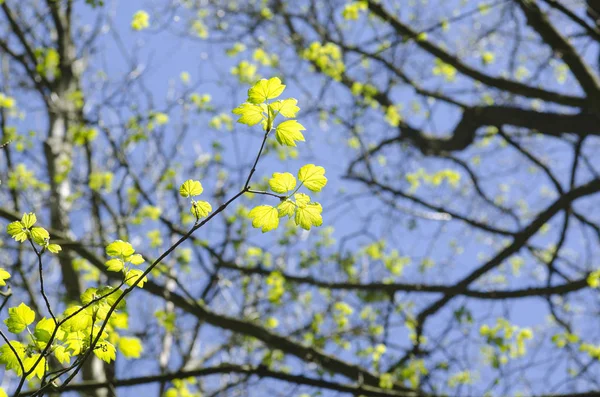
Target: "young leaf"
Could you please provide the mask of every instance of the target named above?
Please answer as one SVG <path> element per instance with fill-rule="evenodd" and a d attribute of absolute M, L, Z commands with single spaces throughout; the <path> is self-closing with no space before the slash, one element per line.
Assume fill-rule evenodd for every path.
<path fill-rule="evenodd" d="M 304 206 L 308 205 L 311 200 L 310 196 L 307 195 L 303 193 L 298 193 L 294 195 L 294 197 L 296 201 L 297 206 Z"/>
<path fill-rule="evenodd" d="M 237 121 L 238 123 L 245 124 L 249 126 L 253 126 L 261 122 L 265 118 L 264 113 L 264 109 L 260 106 L 255 104 L 249 103 L 243 103 L 232 111 L 232 113 L 241 116 Z"/>
<path fill-rule="evenodd" d="M 181 186 L 179 191 L 181 196 L 184 197 L 191 197 L 200 195 L 203 191 L 203 187 L 199 181 L 190 180 L 186 180 Z"/>
<path fill-rule="evenodd" d="M 282 84 L 280 78 L 274 77 L 268 80 L 264 79 L 259 80 L 254 86 L 249 89 L 248 94 L 248 101 L 254 104 L 259 104 L 271 99 L 278 97 L 282 93 L 286 86 Z"/>
<path fill-rule="evenodd" d="M 40 245 L 44 245 L 49 238 L 50 238 L 49 234 L 47 230 L 41 227 L 34 227 L 32 228 L 31 229 L 31 235 L 34 242 Z"/>
<path fill-rule="evenodd" d="M 14 239 L 18 242 L 22 242 L 26 240 L 28 235 L 26 230 L 20 221 L 16 221 L 7 225 L 7 233 Z"/>
<path fill-rule="evenodd" d="M 119 272 L 124 268 L 124 264 L 122 260 L 118 258 L 114 258 L 105 262 L 108 271 Z"/>
<path fill-rule="evenodd" d="M 60 245 L 56 244 L 48 244 L 47 249 L 49 252 L 54 253 L 56 254 L 62 250 L 62 248 Z"/>
<path fill-rule="evenodd" d="M 305 138 L 301 132 L 305 130 L 303 126 L 295 120 L 288 120 L 279 124 L 276 129 L 276 138 L 279 143 L 283 145 L 296 147 L 296 141 L 300 141 L 304 142 Z"/>
<path fill-rule="evenodd" d="M 285 216 L 291 217 L 294 213 L 296 209 L 296 206 L 294 202 L 290 200 L 283 200 L 277 207 L 280 219 L 281 218 Z"/>
<path fill-rule="evenodd" d="M 19 306 L 8 309 L 9 313 L 9 317 L 3 321 L 7 326 L 9 332 L 17 334 L 25 330 L 35 319 L 35 312 L 24 303 L 21 303 Z"/>
<path fill-rule="evenodd" d="M 132 264 L 137 266 L 145 262 L 144 258 L 139 254 L 135 254 L 131 256 L 126 258 L 126 261 Z"/>
<path fill-rule="evenodd" d="M 276 114 L 277 112 L 287 118 L 294 118 L 300 109 L 297 105 L 297 100 L 293 98 L 287 98 L 289 99 L 279 100 L 274 102 L 269 105 Z"/>
<path fill-rule="evenodd" d="M 133 337 L 121 337 L 118 342 L 119 349 L 123 355 L 127 358 L 139 358 L 143 350 L 143 347 L 140 339 Z"/>
<path fill-rule="evenodd" d="M 133 248 L 130 243 L 121 240 L 117 240 L 110 244 L 106 248 L 106 255 L 115 257 L 122 256 L 126 257 L 134 254 L 136 252 Z"/>
<path fill-rule="evenodd" d="M 36 223 L 37 219 L 35 214 L 33 213 L 24 213 L 21 220 L 22 225 L 26 228 L 30 228 Z"/>
<path fill-rule="evenodd" d="M 279 221 L 278 213 L 277 209 L 271 206 L 266 205 L 262 205 L 254 208 L 250 211 L 249 216 L 252 220 L 253 227 L 257 228 L 261 228 L 263 233 L 276 229 L 278 227 Z"/>
<path fill-rule="evenodd" d="M 93 300 L 97 298 L 97 288 L 89 287 L 91 288 L 88 288 L 82 293 L 80 297 L 81 301 L 84 305 L 86 305 L 90 304 Z"/>
<path fill-rule="evenodd" d="M 6 280 L 10 278 L 11 277 L 10 273 L 5 270 L 4 268 L 0 268 L 0 286 L 5 286 L 6 284 Z"/>
<path fill-rule="evenodd" d="M 319 192 L 325 186 L 327 182 L 327 178 L 324 176 L 325 172 L 324 168 L 320 166 L 316 166 L 313 164 L 308 164 L 299 169 L 298 175 L 298 179 L 310 190 L 314 192 Z"/>
<path fill-rule="evenodd" d="M 114 346 L 110 343 L 102 339 L 96 346 L 94 350 L 94 354 L 99 358 L 104 361 L 108 363 L 112 362 L 116 357 L 116 351 Z"/>
<path fill-rule="evenodd" d="M 21 343 L 17 341 L 9 341 L 10 345 L 6 344 L 0 346 L 0 363 L 5 364 L 7 370 L 14 370 L 19 377 L 23 373 L 22 369 L 21 364 L 24 360 L 26 355 L 26 346 Z M 17 353 L 15 356 L 15 352 Z"/>
<path fill-rule="evenodd" d="M 269 185 L 272 191 L 282 194 L 294 189 L 296 186 L 296 179 L 291 173 L 285 172 L 287 173 L 273 173 L 272 177 L 269 181 Z"/>
<path fill-rule="evenodd" d="M 131 24 L 132 29 L 139 31 L 148 28 L 149 24 L 149 15 L 146 11 L 142 10 L 138 11 L 134 14 L 132 19 Z"/>
<path fill-rule="evenodd" d="M 73 332 L 86 330 L 88 328 L 92 325 L 92 318 L 90 314 L 85 310 L 79 311 L 82 307 L 76 305 L 68 308 L 64 311 L 63 316 L 64 318 L 71 317 L 63 323 L 62 328 L 68 331 Z M 73 315 L 73 317 L 69 316 Z"/>
<path fill-rule="evenodd" d="M 42 379 L 46 371 L 46 359 L 42 358 L 39 362 L 37 362 L 41 354 L 32 354 L 31 356 L 26 358 L 23 362 L 26 372 L 33 370 L 29 376 L 26 376 L 28 380 L 36 376 L 40 379 Z M 32 368 L 36 365 L 34 369 Z"/>
<path fill-rule="evenodd" d="M 68 350 L 64 347 L 59 345 L 55 347 L 53 351 L 54 355 L 59 362 L 63 364 L 66 364 L 70 362 L 71 355 Z"/>
<path fill-rule="evenodd" d="M 53 319 L 45 318 L 41 318 L 36 325 L 34 333 L 35 338 L 40 341 L 45 342 L 49 342 L 52 335 L 54 331 L 56 326 Z M 59 329 L 56 334 L 56 339 L 63 339 L 65 334 L 63 330 Z"/>
<path fill-rule="evenodd" d="M 212 207 L 211 204 L 205 201 L 196 201 L 192 203 L 190 210 L 190 212 L 198 219 L 200 219 L 208 216 L 208 214 L 212 211 Z"/>
<path fill-rule="evenodd" d="M 125 277 L 125 281 L 127 285 L 132 286 L 138 279 L 143 273 L 143 271 L 139 269 L 132 269 L 127 272 L 127 273 Z M 147 282 L 147 276 L 144 276 L 142 280 L 137 284 L 137 287 L 142 288 L 143 288 L 144 283 Z"/>
<path fill-rule="evenodd" d="M 295 222 L 296 224 L 306 230 L 310 230 L 312 226 L 321 226 L 323 222 L 321 214 L 322 208 L 319 203 L 310 203 L 302 206 L 299 205 L 296 211 Z"/>

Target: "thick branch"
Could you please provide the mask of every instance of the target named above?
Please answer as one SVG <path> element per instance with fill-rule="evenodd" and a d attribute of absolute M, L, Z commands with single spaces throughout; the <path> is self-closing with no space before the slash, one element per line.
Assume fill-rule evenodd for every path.
<path fill-rule="evenodd" d="M 514 81 L 488 75 L 471 67 L 464 63 L 457 57 L 444 50 L 430 41 L 425 39 L 415 40 L 415 44 L 432 55 L 453 67 L 463 74 L 492 87 L 518 95 L 533 98 L 537 98 L 552 102 L 569 106 L 580 107 L 586 107 L 586 99 L 581 97 L 575 97 L 545 90 Z M 416 39 L 419 33 L 413 30 L 387 11 L 381 3 L 372 0 L 368 0 L 368 6 L 370 11 L 388 23 L 400 35 L 407 39 Z"/>
<path fill-rule="evenodd" d="M 62 393 L 76 391 L 80 392 L 115 387 L 128 387 L 195 377 L 203 377 L 213 375 L 234 373 L 238 374 L 253 375 L 262 378 L 270 378 L 296 384 L 314 387 L 355 395 L 365 395 L 377 397 L 400 397 L 416 395 L 411 393 L 382 389 L 365 385 L 351 385 L 313 378 L 301 375 L 295 375 L 269 369 L 264 366 L 253 367 L 246 365 L 225 364 L 217 366 L 164 374 L 114 380 L 110 382 L 85 382 L 67 385 L 56 392 Z M 31 396 L 38 390 L 32 390 L 20 394 L 19 396 Z"/>

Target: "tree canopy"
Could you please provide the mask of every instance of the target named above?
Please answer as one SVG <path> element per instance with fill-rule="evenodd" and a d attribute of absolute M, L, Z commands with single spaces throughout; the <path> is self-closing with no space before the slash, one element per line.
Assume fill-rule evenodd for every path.
<path fill-rule="evenodd" d="M 0 0 L 0 262 L 0 396 L 82 395 L 99 397 L 147 392 L 162 396 L 582 396 L 600 393 L 600 330 L 597 326 L 600 280 L 600 6 L 593 0 L 167 0 Z"/>

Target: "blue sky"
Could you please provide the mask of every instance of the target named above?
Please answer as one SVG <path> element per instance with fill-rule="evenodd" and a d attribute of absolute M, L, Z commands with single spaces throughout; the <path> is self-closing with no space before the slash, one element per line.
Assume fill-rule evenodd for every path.
<path fill-rule="evenodd" d="M 273 156 L 267 156 L 261 162 L 255 178 L 268 177 L 271 172 L 294 172 L 303 164 L 313 162 L 326 168 L 329 185 L 317 199 L 323 204 L 325 225 L 335 227 L 334 237 L 339 241 L 365 228 L 364 220 L 369 219 L 369 234 L 352 240 L 349 246 L 353 249 L 383 237 L 388 238 L 388 249 L 395 248 L 414 259 L 401 279 L 415 282 L 450 283 L 465 274 L 497 251 L 502 243 L 498 238 L 483 240 L 481 235 L 470 233 L 464 225 L 457 222 L 434 222 L 416 218 L 417 227 L 412 230 L 406 229 L 411 217 L 398 215 L 369 195 L 351 200 L 347 197 L 367 193 L 364 187 L 343 178 L 348 160 L 357 155 L 346 143 L 348 136 L 346 129 L 331 120 L 325 122 L 317 120 L 315 95 L 322 80 L 307 75 L 307 65 L 301 65 L 298 81 L 284 80 L 288 86 L 283 97 L 296 97 L 302 110 L 298 118 L 306 127 L 306 143 L 299 145 L 299 159 L 280 162 Z M 110 80 L 120 81 L 130 69 L 129 61 L 134 60 L 145 86 L 152 95 L 152 110 L 165 111 L 172 99 L 186 90 L 210 94 L 217 108 L 227 112 L 245 100 L 245 85 L 222 84 L 235 81 L 229 70 L 240 60 L 252 56 L 248 52 L 234 59 L 224 56 L 224 50 L 232 44 L 185 38 L 172 32 L 184 26 L 189 15 L 182 11 L 170 15 L 143 0 L 108 2 L 105 8 L 114 19 L 112 24 L 122 43 L 117 43 L 108 25 L 99 41 L 101 53 L 86 75 L 90 83 L 98 70 L 104 71 Z M 475 153 L 482 156 L 481 174 L 487 176 L 481 185 L 492 197 L 502 192 L 507 203 L 523 200 L 534 208 L 542 208 L 554 199 L 539 192 L 549 183 L 539 174 L 530 173 L 525 162 L 517 163 L 514 152 L 500 150 L 498 145 L 487 148 L 472 148 L 460 154 L 461 158 L 470 161 Z M 232 132 L 207 128 L 211 115 L 192 116 L 191 133 L 179 145 L 178 158 L 183 170 L 200 156 L 211 152 L 211 141 L 219 141 L 224 148 L 224 160 L 231 166 L 245 166 L 252 160 L 260 143 L 260 130 L 237 124 Z M 545 323 L 548 312 L 546 303 L 540 299 L 523 299 L 514 304 L 469 302 L 468 307 L 478 320 L 493 324 L 497 316 L 508 314 L 512 323 L 522 327 L 537 327 Z M 459 113 L 442 105 L 437 108 L 431 122 L 411 109 L 412 89 L 399 89 L 393 93 L 396 101 L 404 104 L 404 116 L 415 123 L 422 123 L 431 132 L 437 134 L 447 133 L 459 118 Z M 418 154 L 397 150 L 386 151 L 388 166 L 375 168 L 383 175 L 402 180 L 403 174 L 424 167 L 432 171 L 449 166 L 446 160 L 424 159 Z M 460 194 L 445 185 L 442 189 L 421 188 L 420 195 L 434 197 L 457 211 L 482 211 L 481 205 L 466 198 L 454 200 Z M 560 169 L 571 161 L 563 144 L 545 142 L 540 151 Z M 364 119 L 373 121 L 363 126 L 366 136 L 376 137 L 392 135 L 397 132 L 372 114 Z M 157 373 L 152 360 L 131 367 L 131 363 L 120 359 L 118 373 L 128 376 Z M 142 32 L 132 32 L 130 25 L 132 15 L 140 9 L 149 10 L 151 17 L 151 28 Z M 165 131 L 166 141 L 172 144 L 182 120 L 180 109 L 175 106 L 168 112 L 171 120 Z M 345 88 L 333 86 L 321 103 L 328 107 L 338 103 L 350 103 Z M 532 285 L 533 277 L 541 271 L 531 265 L 525 268 L 523 277 L 509 279 L 511 288 Z M 547 246 L 557 239 L 558 217 L 551 222 L 551 231 L 532 240 L 540 246 Z M 274 245 L 272 235 L 263 236 L 254 229 L 249 242 L 269 251 Z M 45 119 L 34 111 L 19 127 L 45 130 Z M 447 310 L 428 325 L 435 336 L 453 314 Z M 394 342 L 404 347 L 408 345 L 407 332 L 400 322 L 394 329 Z M 87 82 L 88 112 L 102 95 L 95 85 Z M 583 250 L 580 235 L 572 234 L 565 246 L 577 254 Z M 86 6 L 80 6 L 81 23 L 93 25 L 95 12 Z M 155 308 L 151 300 L 133 302 L 133 307 L 151 315 Z M 432 270 L 421 273 L 418 269 L 419 261 L 428 257 L 438 265 Z M 125 390 L 123 396 L 156 391 L 156 385 Z M 221 230 L 218 224 L 198 232 L 199 238 L 209 238 Z M 204 282 L 201 276 L 192 273 L 184 282 L 192 288 Z M 369 32 L 358 27 L 353 33 L 357 41 L 368 39 Z M 131 154 L 132 164 L 144 158 L 144 145 Z M 303 242 L 291 252 L 307 249 L 315 233 L 311 232 Z M 424 80 L 432 86 L 445 88 L 448 83 L 438 78 Z M 221 334 L 210 327 L 203 336 L 208 342 Z M 161 22 L 173 21 L 170 31 L 156 28 L 160 14 Z M 569 79 L 566 84 L 555 88 L 561 91 L 578 91 Z M 480 377 L 487 384 L 491 375 L 487 368 L 479 367 Z M 290 272 L 304 273 L 292 258 L 287 265 Z M 216 186 L 208 174 L 202 181 L 208 192 Z M 498 63 L 489 67 L 493 73 L 504 68 L 499 48 Z M 486 215 L 507 227 L 512 225 L 493 212 Z M 177 177 L 178 183 L 199 177 L 182 172 Z M 180 81 L 180 74 L 186 71 L 192 79 L 187 87 Z M 454 84 L 457 89 L 467 86 L 468 81 L 460 76 Z M 137 83 L 134 89 L 140 96 L 140 102 L 150 110 Z M 109 124 L 116 115 L 107 110 L 102 116 Z M 132 242 L 142 244 L 144 236 L 140 227 L 140 236 L 132 236 Z M 423 74 L 427 74 L 431 59 L 423 58 Z M 458 254 L 451 245 L 459 240 L 464 249 Z M 262 67 L 261 74 L 267 78 L 276 72 Z M 464 26 L 459 24 L 452 34 L 464 34 Z M 468 181 L 463 176 L 460 187 L 468 190 Z M 478 58 L 464 56 L 469 62 L 476 63 Z M 500 43 L 489 41 L 486 45 L 491 48 Z M 149 255 L 157 255 L 160 251 L 148 249 Z M 326 277 L 328 268 L 316 272 Z M 428 296 L 417 302 L 431 301 L 434 297 Z M 177 214 L 173 208 L 168 208 L 166 214 Z M 131 328 L 142 327 L 145 323 L 141 321 Z M 452 308 L 461 306 L 459 297 Z M 580 175 L 581 183 L 590 175 Z M 504 193 L 502 183 L 511 188 Z M 471 332 L 472 340 L 477 340 L 476 332 Z M 406 203 L 397 202 L 402 206 L 415 208 Z M 470 346 L 475 355 L 478 346 Z M 335 351 L 347 359 L 351 356 Z M 455 2 L 448 2 L 448 8 L 452 8 Z M 288 57 L 282 54 L 284 66 Z M 359 300 L 348 298 L 358 305 Z M 138 291 L 137 296 L 148 296 Z M 82 229 L 88 225 L 82 220 Z M 125 109 L 122 114 L 132 114 Z"/>

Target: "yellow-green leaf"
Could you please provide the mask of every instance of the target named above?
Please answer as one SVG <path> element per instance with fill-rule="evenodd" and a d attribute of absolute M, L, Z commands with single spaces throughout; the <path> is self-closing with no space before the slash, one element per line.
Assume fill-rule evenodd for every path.
<path fill-rule="evenodd" d="M 62 250 L 62 248 L 60 245 L 56 244 L 50 244 L 47 246 L 47 250 L 51 252 L 56 254 Z"/>
<path fill-rule="evenodd" d="M 8 309 L 9 317 L 3 321 L 7 326 L 9 332 L 17 334 L 25 330 L 35 319 L 35 312 L 24 303 L 21 303 L 19 306 Z"/>
<path fill-rule="evenodd" d="M 200 195 L 203 191 L 203 187 L 199 181 L 190 180 L 186 180 L 181 186 L 179 191 L 181 196 L 184 197 L 191 197 Z"/>
<path fill-rule="evenodd" d="M 294 214 L 296 207 L 295 203 L 293 201 L 289 200 L 283 200 L 277 207 L 279 215 L 280 218 L 286 216 L 290 217 Z"/>
<path fill-rule="evenodd" d="M 280 78 L 274 77 L 268 80 L 264 79 L 259 80 L 254 86 L 249 89 L 248 94 L 248 101 L 254 104 L 259 104 L 271 99 L 278 97 L 282 93 L 286 86 L 282 84 Z"/>
<path fill-rule="evenodd" d="M 26 346 L 21 343 L 17 341 L 9 341 L 10 345 L 6 344 L 0 346 L 0 362 L 5 364 L 7 370 L 14 370 L 19 377 L 23 373 L 22 369 L 21 364 L 24 361 L 26 352 Z M 15 352 L 17 353 L 15 356 Z"/>
<path fill-rule="evenodd" d="M 27 376 L 27 379 L 30 379 L 34 377 L 39 377 L 37 378 L 42 379 L 46 371 L 46 359 L 42 358 L 36 365 L 36 363 L 40 357 L 40 354 L 34 354 L 29 357 L 25 358 L 23 362 L 26 372 L 33 370 L 29 376 Z"/>
<path fill-rule="evenodd" d="M 21 220 L 22 225 L 26 228 L 30 228 L 36 223 L 37 219 L 35 214 L 33 213 L 24 213 Z"/>
<path fill-rule="evenodd" d="M 109 363 L 115 359 L 116 355 L 116 351 L 114 346 L 110 343 L 104 340 L 98 343 L 94 349 L 94 353 L 97 357 L 106 362 Z"/>
<path fill-rule="evenodd" d="M 238 123 L 245 124 L 249 126 L 253 126 L 261 122 L 265 118 L 264 114 L 264 110 L 261 106 L 254 104 L 246 102 L 234 109 L 232 112 L 233 113 L 240 116 L 237 121 Z"/>
<path fill-rule="evenodd" d="M 20 221 L 16 221 L 7 225 L 7 233 L 18 242 L 22 242 L 26 240 L 27 240 L 27 233 L 24 227 Z"/>
<path fill-rule="evenodd" d="M 127 272 L 127 273 L 125 277 L 125 281 L 127 285 L 132 286 L 140 277 L 143 273 L 143 271 L 139 269 L 132 269 Z M 144 283 L 147 282 L 147 276 L 144 276 L 137 285 L 137 287 L 142 288 L 143 288 Z"/>
<path fill-rule="evenodd" d="M 124 268 L 124 264 L 122 260 L 118 258 L 114 258 L 105 262 L 108 271 L 119 272 Z"/>
<path fill-rule="evenodd" d="M 142 255 L 138 254 L 135 254 L 131 256 L 127 258 L 126 257 L 126 261 L 132 264 L 137 266 L 145 262 L 145 261 Z"/>
<path fill-rule="evenodd" d="M 32 228 L 31 229 L 31 234 L 32 238 L 37 244 L 44 245 L 49 238 L 50 238 L 49 234 L 47 230 L 41 227 L 34 227 Z"/>
<path fill-rule="evenodd" d="M 316 192 L 320 191 L 327 183 L 327 179 L 324 175 L 326 170 L 320 166 L 316 166 L 313 164 L 308 164 L 299 169 L 298 175 L 298 179 L 310 190 Z"/>
<path fill-rule="evenodd" d="M 118 342 L 119 349 L 124 356 L 128 358 L 139 358 L 143 350 L 142 344 L 139 338 L 131 337 L 121 337 Z"/>
<path fill-rule="evenodd" d="M 296 141 L 306 141 L 301 131 L 304 131 L 305 129 L 302 125 L 295 120 L 288 120 L 279 124 L 276 129 L 276 138 L 279 143 L 283 145 L 296 147 Z"/>
<path fill-rule="evenodd" d="M 277 228 L 279 223 L 279 218 L 277 209 L 271 206 L 266 205 L 262 205 L 254 208 L 250 211 L 249 216 L 252 220 L 253 227 L 257 228 L 261 228 L 263 233 L 273 230 Z"/>
<path fill-rule="evenodd" d="M 117 240 L 110 244 L 106 248 L 106 254 L 109 256 L 115 256 L 113 257 L 122 256 L 126 257 L 133 255 L 135 251 L 130 243 L 121 240 Z"/>
<path fill-rule="evenodd" d="M 312 226 L 321 226 L 323 222 L 321 214 L 322 208 L 319 203 L 310 203 L 305 205 L 299 206 L 296 210 L 295 223 L 299 226 L 306 230 L 310 230 Z"/>
<path fill-rule="evenodd" d="M 297 100 L 293 98 L 287 98 L 289 99 L 279 100 L 274 102 L 269 105 L 274 112 L 282 115 L 287 118 L 294 118 L 300 109 L 297 105 Z"/>
<path fill-rule="evenodd" d="M 132 29 L 139 31 L 148 28 L 149 24 L 149 14 L 145 11 L 141 10 L 136 12 L 133 16 L 131 24 Z"/>
<path fill-rule="evenodd" d="M 298 206 L 306 206 L 311 200 L 310 196 L 307 195 L 303 193 L 298 193 L 294 195 L 294 197 Z"/>
<path fill-rule="evenodd" d="M 200 219 L 208 216 L 208 214 L 212 211 L 212 207 L 211 204 L 205 201 L 196 201 L 192 203 L 190 210 L 190 212 L 198 219 Z"/>
<path fill-rule="evenodd" d="M 47 318 L 43 318 L 37 322 L 35 329 L 34 336 L 40 341 L 45 342 L 49 342 L 52 335 L 54 331 L 56 326 L 53 319 Z M 56 338 L 60 340 L 64 337 L 64 331 L 59 329 L 56 334 Z"/>
<path fill-rule="evenodd" d="M 0 268 L 0 286 L 5 286 L 6 284 L 6 280 L 10 278 L 11 277 L 10 273 L 5 270 L 4 268 Z"/>
<path fill-rule="evenodd" d="M 66 364 L 70 362 L 71 355 L 68 350 L 64 347 L 59 345 L 55 347 L 53 351 L 54 355 L 59 362 L 63 364 Z"/>
<path fill-rule="evenodd" d="M 65 330 L 73 332 L 85 330 L 91 326 L 92 322 L 92 318 L 90 314 L 85 310 L 79 311 L 82 307 L 76 305 L 70 307 L 65 310 L 63 314 L 64 318 L 70 318 L 64 322 L 62 326 Z"/>
<path fill-rule="evenodd" d="M 291 173 L 285 172 L 287 173 L 273 173 L 272 177 L 269 181 L 269 185 L 272 191 L 279 193 L 285 193 L 292 190 L 296 187 L 296 179 Z"/>

